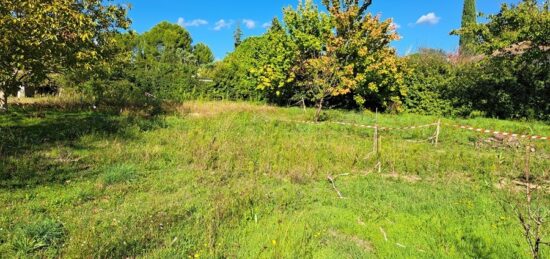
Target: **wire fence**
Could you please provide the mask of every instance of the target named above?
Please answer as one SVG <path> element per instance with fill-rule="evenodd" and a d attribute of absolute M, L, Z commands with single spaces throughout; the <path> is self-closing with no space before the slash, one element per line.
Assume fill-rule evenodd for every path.
<path fill-rule="evenodd" d="M 437 127 L 437 136 L 438 136 L 443 125 L 445 126 L 463 130 L 476 132 L 480 133 L 497 135 L 501 136 L 505 138 L 516 138 L 536 140 L 543 140 L 547 141 L 550 140 L 550 137 L 546 136 L 538 135 L 534 135 L 520 134 L 511 132 L 488 129 L 456 124 L 444 123 L 440 121 L 433 123 L 421 125 L 417 125 L 401 127 L 388 127 L 375 124 L 376 125 L 369 125 L 353 123 L 345 122 L 318 122 L 295 120 L 289 120 L 284 122 L 308 124 L 318 125 L 325 124 L 333 124 L 338 125 L 351 126 L 355 127 L 362 128 L 374 129 L 380 131 L 395 131 L 412 130 L 422 128 Z"/>

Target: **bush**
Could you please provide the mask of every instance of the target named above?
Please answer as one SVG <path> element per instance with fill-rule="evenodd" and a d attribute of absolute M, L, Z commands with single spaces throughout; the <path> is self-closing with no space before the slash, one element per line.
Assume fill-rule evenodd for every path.
<path fill-rule="evenodd" d="M 418 53 L 407 57 L 406 60 L 409 67 L 413 70 L 408 79 L 408 90 L 404 102 L 406 111 L 420 114 L 442 116 L 447 116 L 453 114 L 452 103 L 446 96 L 448 91 L 449 84 L 453 75 L 453 66 L 448 60 L 445 53 L 439 50 L 423 49 Z"/>
<path fill-rule="evenodd" d="M 456 76 L 450 86 L 452 99 L 457 110 L 461 111 L 461 115 L 466 116 L 475 110 L 480 111 L 491 117 L 500 118 L 550 120 L 550 104 L 546 101 L 550 99 L 550 78 L 548 72 L 541 69 L 538 65 L 525 62 L 521 56 L 506 59 L 488 58 L 479 62 L 460 65 L 457 69 Z"/>

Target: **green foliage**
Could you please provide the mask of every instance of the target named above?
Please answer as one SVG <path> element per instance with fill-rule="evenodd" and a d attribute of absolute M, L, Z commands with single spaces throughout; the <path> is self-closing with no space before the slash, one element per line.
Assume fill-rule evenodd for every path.
<path fill-rule="evenodd" d="M 89 70 L 93 64 L 109 59 L 112 53 L 109 48 L 113 34 L 118 34 L 120 29 L 127 29 L 130 23 L 126 17 L 127 9 L 121 5 L 108 4 L 110 1 L 85 0 L 75 3 L 71 0 L 35 1 L 3 0 L 0 6 L 0 34 L 3 35 L 0 41 L 0 91 L 4 94 L 4 98 L 14 93 L 24 84 L 35 84 L 42 81 L 51 73 L 59 72 L 61 68 L 78 67 Z M 0 104 L 4 108 L 6 98 Z"/>
<path fill-rule="evenodd" d="M 160 99 L 167 100 L 181 100 L 189 98 L 188 94 L 191 93 L 196 84 L 195 76 L 197 67 L 196 66 L 197 61 L 192 51 L 190 35 L 184 28 L 178 25 L 162 22 L 154 27 L 149 31 L 138 37 L 134 47 L 135 59 L 134 82 L 139 89 Z"/>
<path fill-rule="evenodd" d="M 270 28 L 265 36 L 268 47 L 258 54 L 259 55 L 257 67 L 251 67 L 251 74 L 258 81 L 257 89 L 263 91 L 268 101 L 284 105 L 288 104 L 298 95 L 293 88 L 293 83 L 296 76 L 292 69 L 296 59 L 297 47 L 295 43 L 289 39 L 289 35 L 285 32 L 278 19 L 274 18 Z"/>
<path fill-rule="evenodd" d="M 94 99 L 97 106 L 99 103 L 122 104 L 128 104 L 141 102 L 145 93 L 137 91 L 131 81 L 133 67 L 131 63 L 132 57 L 132 47 L 138 36 L 131 31 L 130 33 L 118 34 L 111 37 L 111 41 L 110 50 L 112 54 L 110 58 L 101 62 L 97 62 L 90 66 L 90 69 L 82 69 L 74 68 L 52 77 L 55 83 L 66 90 L 72 89 L 76 90 L 86 96 Z"/>
<path fill-rule="evenodd" d="M 0 180 L 0 251 L 2 257 L 79 258 L 83 257 L 114 258 L 140 257 L 151 258 L 182 257 L 218 258 L 222 257 L 261 258 L 313 257 L 318 258 L 465 258 L 529 258 L 529 250 L 507 196 L 520 197 L 525 187 L 514 184 L 523 167 L 523 149 L 483 144 L 489 135 L 443 127 L 438 148 L 424 140 L 434 133 L 434 128 L 400 131 L 383 132 L 382 173 L 370 173 L 376 161 L 371 157 L 373 131 L 365 129 L 331 124 L 296 124 L 287 121 L 308 119 L 316 112 L 310 109 L 284 108 L 229 102 L 189 102 L 179 108 L 180 113 L 165 116 L 166 126 L 143 132 L 125 117 L 98 112 L 62 112 L 44 109 L 45 117 L 33 116 L 28 107 L 14 107 L 14 115 L 0 115 L 0 159 L 1 173 L 9 172 L 14 175 L 37 174 L 46 171 L 36 182 L 32 176 Z M 505 131 L 550 135 L 550 126 L 541 122 L 523 122 L 478 118 L 461 120 L 443 119 L 443 123 L 464 124 Z M 533 142 L 536 152 L 532 157 L 532 174 L 535 184 L 548 188 L 549 147 L 546 142 Z M 438 118 L 407 114 L 397 116 L 380 114 L 376 121 L 382 125 L 394 127 L 433 123 Z M 326 110 L 332 120 L 371 124 L 375 122 L 375 114 Z M 30 254 L 18 254 L 14 247 L 34 247 L 18 244 L 26 236 L 29 244 L 52 243 Z M 336 179 L 336 185 L 346 199 L 339 199 L 326 177 L 349 173 Z M 550 196 L 542 191 L 537 193 L 545 209 L 550 207 Z M 119 175 L 133 175 L 129 172 L 140 173 L 130 181 Z M 548 257 L 549 247 L 542 247 L 542 258 Z M 116 175 L 109 186 L 102 183 L 112 175 Z M 547 238 L 550 233 L 546 227 L 542 232 Z"/>
<path fill-rule="evenodd" d="M 210 48 L 205 44 L 203 43 L 199 43 L 194 46 L 193 47 L 193 54 L 195 57 L 197 61 L 198 65 L 206 65 L 211 64 L 214 60 L 214 55 Z"/>
<path fill-rule="evenodd" d="M 467 28 L 471 26 L 475 26 L 477 23 L 476 0 L 464 0 L 464 5 L 462 19 L 461 28 Z M 475 53 L 476 42 L 475 41 L 475 35 L 471 33 L 466 33 L 461 35 L 460 36 L 460 40 L 459 45 L 461 54 L 471 55 Z"/>
<path fill-rule="evenodd" d="M 405 109 L 409 112 L 428 115 L 445 116 L 454 114 L 452 103 L 448 96 L 449 88 L 454 76 L 454 70 L 453 66 L 448 60 L 446 53 L 440 50 L 426 49 L 421 49 L 419 53 L 405 57 L 408 67 L 413 70 L 408 76 L 407 80 L 408 88 L 408 93 L 404 101 Z"/>
<path fill-rule="evenodd" d="M 544 5 L 537 5 L 536 1 L 524 1 L 516 5 L 504 4 L 498 14 L 489 15 L 487 24 L 473 25 L 463 29 L 461 33 L 473 33 L 479 40 L 479 49 L 485 53 L 485 58 L 481 61 L 474 64 L 467 64 L 460 68 L 454 85 L 453 90 L 460 106 L 482 111 L 491 116 L 502 118 L 534 118 L 544 120 L 549 120 L 550 108 L 548 101 L 550 97 L 550 92 L 548 86 L 550 82 L 550 64 L 548 42 L 550 42 L 550 14 L 547 1 Z"/>
<path fill-rule="evenodd" d="M 399 39 L 392 26 L 391 20 L 381 22 L 379 18 L 365 13 L 369 3 L 347 2 L 343 5 L 336 1 L 323 2 L 330 13 L 321 12 L 312 0 L 299 3 L 297 9 L 289 8 L 284 9 L 284 27 L 275 19 L 270 30 L 263 36 L 268 38 L 268 48 L 259 54 L 258 66 L 251 71 L 258 88 L 264 92 L 268 100 L 278 103 L 286 104 L 301 100 L 302 104 L 315 104 L 320 111 L 326 101 L 330 106 L 379 108 L 383 110 L 402 111 L 402 99 L 406 94 L 404 76 L 407 72 L 405 65 L 397 57 L 394 49 L 389 46 L 390 41 Z"/>
<path fill-rule="evenodd" d="M 341 70 L 335 75 L 340 81 L 340 89 L 350 89 L 350 96 L 355 96 L 354 100 L 359 101 L 358 106 L 367 108 L 395 112 L 403 111 L 402 103 L 403 97 L 407 95 L 404 78 L 408 71 L 405 65 L 397 56 L 394 49 L 389 44 L 399 38 L 391 19 L 381 21 L 379 17 L 365 12 L 372 1 L 358 1 L 323 1 L 331 15 L 335 33 L 331 46 L 336 48 L 335 54 L 338 60 L 337 64 Z"/>
<path fill-rule="evenodd" d="M 478 40 L 479 47 L 482 52 L 489 56 L 507 56 L 507 54 L 524 54 L 533 61 L 537 59 L 543 60 L 548 51 L 548 46 L 550 31 L 549 25 L 550 18 L 549 5 L 548 1 L 541 5 L 537 4 L 537 1 L 526 0 L 516 5 L 503 4 L 499 13 L 487 15 L 485 18 L 489 21 L 483 24 L 474 24 L 462 29 L 458 34 L 467 33 L 473 33 Z"/>
<path fill-rule="evenodd" d="M 214 86 L 209 91 L 212 98 L 219 99 L 236 99 L 259 100 L 264 98 L 258 90 L 256 80 L 251 74 L 254 68 L 258 67 L 258 63 L 261 53 L 269 53 L 269 45 L 266 36 L 260 36 L 258 37 L 251 37 L 246 39 L 236 48 L 234 52 L 230 53 L 223 61 L 216 63 L 213 69 L 214 81 Z"/>
<path fill-rule="evenodd" d="M 234 45 L 236 49 L 242 42 L 242 37 L 243 33 L 241 27 L 240 29 L 240 24 L 237 24 L 237 26 L 234 32 Z"/>
<path fill-rule="evenodd" d="M 177 57 L 176 52 L 181 51 L 190 52 L 192 40 L 190 35 L 186 30 L 186 29 L 178 25 L 167 22 L 161 22 L 148 31 L 143 34 L 138 41 L 138 52 L 147 58 L 153 58 L 168 62 L 176 62 Z"/>
<path fill-rule="evenodd" d="M 95 98 L 97 102 L 140 107 L 158 106 L 163 101 L 178 101 L 196 98 L 198 86 L 198 69 L 204 67 L 213 61 L 213 55 L 210 49 L 202 43 L 192 46 L 192 40 L 190 34 L 181 26 L 163 21 L 144 34 L 140 35 L 133 33 L 119 35 L 112 40 L 116 43 L 116 55 L 107 63 L 102 66 L 97 65 L 90 71 L 77 70 L 74 74 L 65 73 L 65 86 L 77 88 Z"/>

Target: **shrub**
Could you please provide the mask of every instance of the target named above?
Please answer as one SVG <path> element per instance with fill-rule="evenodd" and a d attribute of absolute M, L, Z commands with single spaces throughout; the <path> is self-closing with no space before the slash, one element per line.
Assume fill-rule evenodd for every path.
<path fill-rule="evenodd" d="M 408 91 L 404 101 L 406 110 L 413 113 L 442 116 L 449 115 L 453 112 L 451 101 L 446 96 L 451 79 L 453 75 L 453 69 L 452 64 L 448 61 L 445 52 L 438 50 L 426 49 L 422 49 L 419 53 L 406 57 L 406 62 L 413 71 L 409 74 L 408 85 Z"/>

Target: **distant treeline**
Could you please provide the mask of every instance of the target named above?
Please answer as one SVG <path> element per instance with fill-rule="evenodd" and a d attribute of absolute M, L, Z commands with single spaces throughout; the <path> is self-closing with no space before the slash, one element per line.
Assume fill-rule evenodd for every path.
<path fill-rule="evenodd" d="M 215 62 L 211 51 L 204 43 L 194 44 L 189 33 L 179 25 L 162 22 L 146 33 L 110 31 L 108 43 L 103 51 L 106 62 L 91 62 L 83 66 L 68 66 L 47 76 L 64 89 L 75 89 L 95 99 L 98 104 L 102 102 L 148 106 L 164 101 L 182 101 L 194 99 L 217 99 L 262 101 L 279 105 L 296 105 L 316 107 L 318 118 L 323 108 L 368 109 L 395 113 L 406 112 L 446 116 L 485 116 L 503 118 L 520 118 L 550 120 L 550 54 L 550 18 L 547 1 L 542 5 L 532 1 L 523 1 L 516 5 L 503 5 L 499 13 L 485 16 L 486 23 L 478 24 L 469 14 L 461 29 L 451 32 L 461 37 L 461 50 L 455 54 L 433 49 L 422 49 L 416 54 L 400 57 L 390 43 L 400 38 L 392 20 L 381 20 L 367 11 L 371 1 L 349 1 L 323 0 L 327 12 L 323 12 L 310 0 L 305 0 L 295 8 L 290 7 L 283 9 L 283 20 L 274 19 L 266 34 L 241 40 L 239 30 L 235 34 L 235 50 L 220 61 Z"/>

